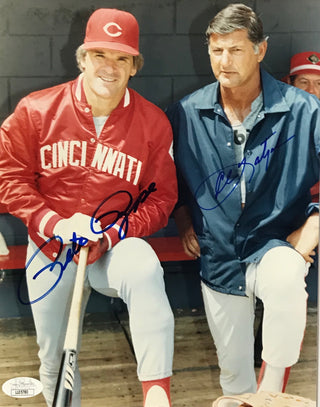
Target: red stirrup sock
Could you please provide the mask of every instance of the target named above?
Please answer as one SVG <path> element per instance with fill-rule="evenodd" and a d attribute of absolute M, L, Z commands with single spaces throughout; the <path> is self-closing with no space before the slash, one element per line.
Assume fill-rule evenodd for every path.
<path fill-rule="evenodd" d="M 269 392 L 282 392 L 284 387 L 284 381 L 286 370 L 286 368 L 276 367 L 270 365 L 264 362 L 263 363 L 263 370 L 261 367 L 261 374 L 259 378 L 258 392 L 266 391 Z"/>
<path fill-rule="evenodd" d="M 170 390 L 170 377 L 149 381 L 143 381 L 142 386 L 144 402 L 144 407 L 171 407 Z"/>

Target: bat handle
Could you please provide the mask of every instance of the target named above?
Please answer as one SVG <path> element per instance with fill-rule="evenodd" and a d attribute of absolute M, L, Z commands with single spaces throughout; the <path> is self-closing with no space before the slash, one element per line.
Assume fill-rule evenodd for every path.
<path fill-rule="evenodd" d="M 77 361 L 77 351 L 79 330 L 82 304 L 83 292 L 89 247 L 84 245 L 80 250 L 79 260 L 77 270 L 70 309 L 68 323 L 65 337 L 63 353 L 61 361 L 60 368 L 54 395 L 53 407 L 68 407 L 71 405 L 74 382 L 74 377 Z"/>
<path fill-rule="evenodd" d="M 69 314 L 68 325 L 64 345 L 64 349 L 77 349 L 78 338 L 78 334 L 80 321 L 82 301 L 86 267 L 89 248 L 88 246 L 83 246 L 80 250 L 79 260 L 78 264 L 77 271 L 70 310 Z"/>

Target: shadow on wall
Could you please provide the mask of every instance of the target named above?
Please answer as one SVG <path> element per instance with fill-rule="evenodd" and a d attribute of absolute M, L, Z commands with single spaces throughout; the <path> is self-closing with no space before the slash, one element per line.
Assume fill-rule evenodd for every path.
<path fill-rule="evenodd" d="M 195 17 L 190 24 L 189 33 L 190 52 L 192 59 L 194 74 L 192 78 L 188 77 L 183 81 L 182 79 L 176 87 L 174 99 L 178 100 L 182 97 L 216 80 L 211 69 L 205 33 L 211 19 L 220 11 L 228 5 L 235 2 L 233 1 L 219 0 L 214 2 L 199 13 Z M 254 9 L 255 1 L 243 1 L 244 4 Z"/>
<path fill-rule="evenodd" d="M 217 5 L 212 5 L 204 10 L 193 19 L 190 26 L 188 35 L 189 35 L 190 52 L 192 59 L 193 69 L 195 73 L 193 78 L 186 83 L 182 84 L 182 88 L 178 88 L 175 97 L 180 99 L 182 97 L 216 80 L 211 69 L 205 33 L 209 22 L 214 15 L 222 8 Z"/>
<path fill-rule="evenodd" d="M 189 29 L 190 49 L 191 53 L 193 62 L 194 70 L 197 75 L 200 79 L 204 74 L 207 71 L 208 74 L 212 74 L 208 52 L 208 48 L 206 42 L 206 38 L 205 33 L 207 28 L 210 21 L 225 5 L 219 5 L 223 2 L 216 2 L 219 4 L 213 4 L 209 7 L 208 7 L 193 19 Z"/>
<path fill-rule="evenodd" d="M 61 61 L 64 68 L 67 76 L 74 78 L 78 76 L 79 72 L 76 61 L 75 54 L 77 49 L 83 42 L 85 35 L 85 31 L 87 22 L 90 16 L 95 9 L 96 8 L 92 7 L 88 9 L 84 9 L 76 11 L 72 19 L 67 43 L 65 45 L 60 51 Z"/>
<path fill-rule="evenodd" d="M 76 61 L 75 54 L 76 50 L 82 43 L 84 38 L 86 23 L 90 15 L 94 11 L 94 7 L 90 9 L 84 9 L 76 11 L 73 16 L 70 25 L 69 35 L 66 43 L 60 51 L 58 55 L 64 72 L 56 72 L 52 71 L 52 77 L 44 77 L 30 78 L 26 81 L 18 92 L 12 93 L 9 99 L 5 100 L 2 106 L 0 106 L 0 111 L 5 111 L 8 107 L 8 115 L 12 112 L 19 101 L 25 96 L 31 92 L 57 85 L 72 79 L 78 76 L 79 72 Z M 6 118 L 1 116 L 0 118 L 1 122 Z M 53 50 L 51 50 L 51 54 L 53 55 Z"/>

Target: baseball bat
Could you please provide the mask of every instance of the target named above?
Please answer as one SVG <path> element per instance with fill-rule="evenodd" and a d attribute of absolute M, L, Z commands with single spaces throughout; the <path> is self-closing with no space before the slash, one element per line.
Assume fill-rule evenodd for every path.
<path fill-rule="evenodd" d="M 75 367 L 76 369 L 77 356 L 78 336 L 80 320 L 83 291 L 87 261 L 89 247 L 81 247 L 72 298 L 69 314 L 68 323 L 65 338 L 62 358 L 54 396 L 53 407 L 68 407 L 71 405 L 73 390 Z"/>

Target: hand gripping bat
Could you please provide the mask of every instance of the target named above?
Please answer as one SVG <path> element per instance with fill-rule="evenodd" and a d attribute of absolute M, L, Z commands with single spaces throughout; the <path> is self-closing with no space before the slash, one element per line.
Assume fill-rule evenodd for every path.
<path fill-rule="evenodd" d="M 74 379 L 74 375 L 76 366 L 78 351 L 77 352 L 79 327 L 80 321 L 81 309 L 86 266 L 89 247 L 81 247 L 75 282 L 69 316 L 60 368 L 54 396 L 53 407 L 69 407 L 71 403 L 73 391 Z"/>

